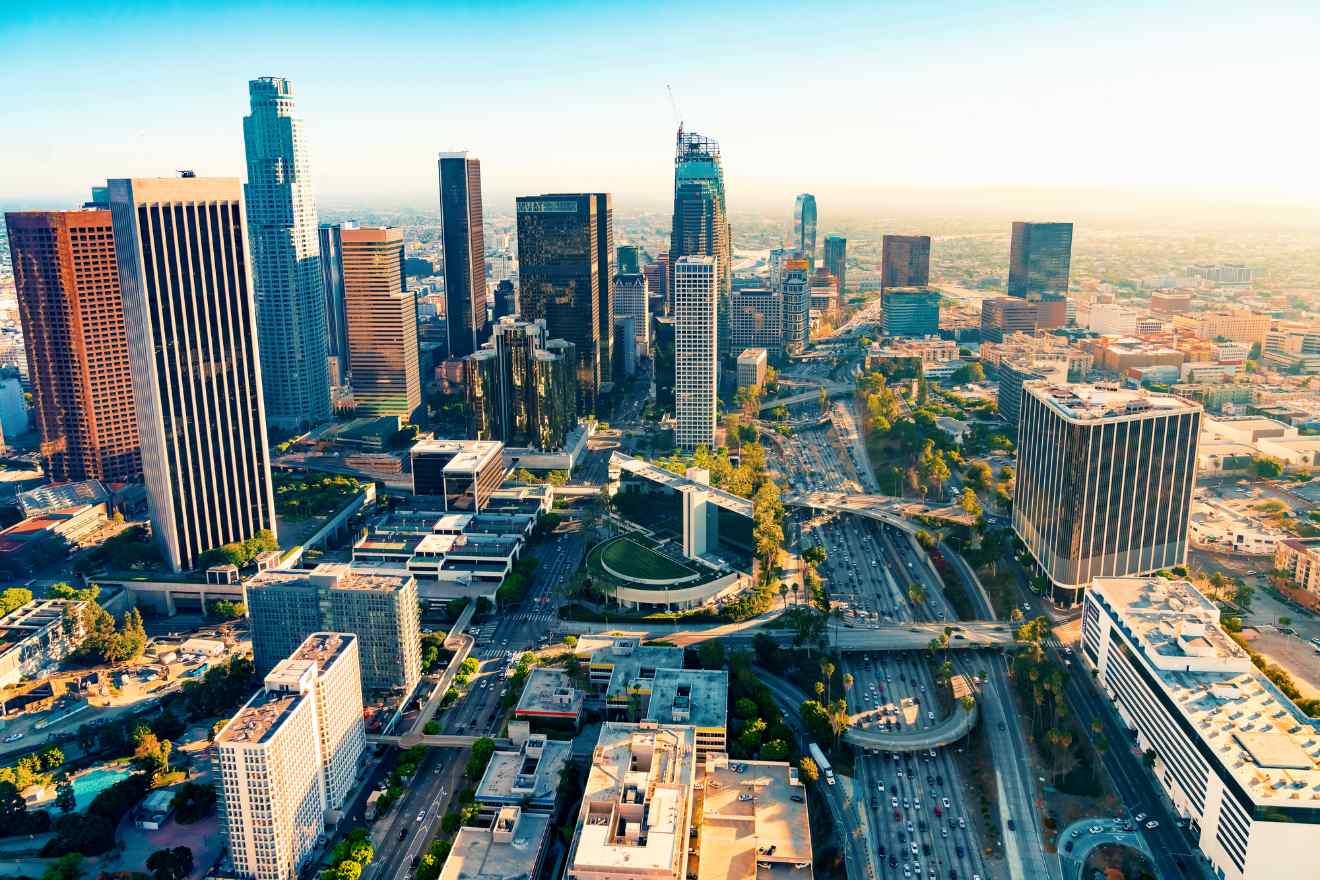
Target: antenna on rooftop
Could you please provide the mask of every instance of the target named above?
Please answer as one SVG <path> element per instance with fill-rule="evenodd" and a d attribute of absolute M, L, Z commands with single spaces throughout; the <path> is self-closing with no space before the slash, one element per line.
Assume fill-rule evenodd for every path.
<path fill-rule="evenodd" d="M 683 125 L 680 113 L 673 92 L 672 87 L 667 82 L 666 87 L 674 119 L 678 126 L 679 137 L 681 137 L 682 133 Z"/>

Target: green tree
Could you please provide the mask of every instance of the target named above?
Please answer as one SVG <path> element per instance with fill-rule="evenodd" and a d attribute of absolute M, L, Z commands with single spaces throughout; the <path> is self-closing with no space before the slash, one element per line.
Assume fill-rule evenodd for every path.
<path fill-rule="evenodd" d="M 716 670 L 724 668 L 726 661 L 726 653 L 723 645 L 718 639 L 708 639 L 698 644 L 697 653 L 701 668 L 709 670 Z"/>
<path fill-rule="evenodd" d="M 819 769 L 814 760 L 810 756 L 805 756 L 799 760 L 799 773 L 802 779 L 808 783 L 814 783 L 818 781 L 820 776 Z"/>
<path fill-rule="evenodd" d="M 47 867 L 42 876 L 42 880 L 81 880 L 85 873 L 84 864 L 84 856 L 79 852 L 64 854 L 55 862 Z"/>
<path fill-rule="evenodd" d="M 474 742 L 469 760 L 465 769 L 465 774 L 469 779 L 478 780 L 484 773 L 488 762 L 495 749 L 495 741 L 489 737 L 481 737 Z"/>
<path fill-rule="evenodd" d="M 169 740 L 162 740 L 145 725 L 141 725 L 133 733 L 134 744 L 133 763 L 135 767 L 146 775 L 149 782 L 154 783 L 168 768 L 172 744 Z"/>
<path fill-rule="evenodd" d="M 771 761 L 783 761 L 789 756 L 789 747 L 787 742 L 783 739 L 776 738 L 764 743 L 761 748 L 759 756 L 760 760 Z"/>
<path fill-rule="evenodd" d="M 173 848 L 158 850 L 149 855 L 146 861 L 146 866 L 152 873 L 154 880 L 182 880 L 192 872 L 194 865 L 194 857 L 191 849 L 186 846 L 178 846 Z"/>
<path fill-rule="evenodd" d="M 979 518 L 982 514 L 982 509 L 975 492 L 970 488 L 965 488 L 963 492 L 959 503 L 962 509 L 970 516 L 974 518 Z"/>
<path fill-rule="evenodd" d="M 56 776 L 56 805 L 62 814 L 68 814 L 76 810 L 76 802 L 75 793 L 70 779 L 67 773 L 62 772 Z"/>
<path fill-rule="evenodd" d="M 910 583 L 908 590 L 908 597 L 912 606 L 920 606 L 926 601 L 927 595 L 925 590 L 920 584 L 914 583 Z"/>
<path fill-rule="evenodd" d="M 33 596 L 30 590 L 23 588 L 6 588 L 0 595 L 0 617 L 32 601 Z"/>

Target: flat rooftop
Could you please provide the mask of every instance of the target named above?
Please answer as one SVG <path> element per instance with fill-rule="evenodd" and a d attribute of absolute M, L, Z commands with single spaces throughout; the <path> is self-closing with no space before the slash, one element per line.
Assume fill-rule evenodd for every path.
<path fill-rule="evenodd" d="M 257 574 L 246 582 L 247 589 L 260 589 L 264 587 L 279 587 L 311 590 L 320 588 L 388 592 L 396 592 L 405 588 L 414 579 L 409 574 L 388 574 L 345 563 L 322 563 L 310 570 L 270 570 Z"/>
<path fill-rule="evenodd" d="M 1154 413 L 1173 414 L 1202 410 L 1199 404 L 1171 395 L 1151 393 L 1143 389 L 1132 389 L 1105 384 L 1069 383 L 1059 384 L 1035 380 L 1024 383 L 1024 392 L 1032 394 L 1066 418 L 1076 421 L 1097 421 L 1147 415 Z"/>
<path fill-rule="evenodd" d="M 439 880 L 526 880 L 534 875 L 551 821 L 551 816 L 525 813 L 511 806 L 500 811 L 491 828 L 464 827 L 460 829 L 439 875 Z"/>
<path fill-rule="evenodd" d="M 551 740 L 539 735 L 534 735 L 518 750 L 497 750 L 492 756 L 476 790 L 476 800 L 488 803 L 540 803 L 547 806 L 553 804 L 556 797 L 562 771 L 572 754 L 572 741 Z"/>
<path fill-rule="evenodd" d="M 692 727 L 641 725 L 608 722 L 603 725 L 593 755 L 569 859 L 571 869 L 583 871 L 625 871 L 642 876 L 668 871 L 670 876 L 681 876 L 686 857 L 691 811 L 692 786 L 695 780 L 695 733 Z"/>
<path fill-rule="evenodd" d="M 724 670 L 666 669 L 657 670 L 652 686 L 646 719 L 664 724 L 690 724 L 698 728 L 727 728 L 728 702 L 728 672 Z"/>
<path fill-rule="evenodd" d="M 449 455 L 454 457 L 445 464 L 444 472 L 464 473 L 476 471 L 493 459 L 502 458 L 503 443 L 499 441 L 448 439 L 429 438 L 420 440 L 411 447 L 411 455 Z"/>
<path fill-rule="evenodd" d="M 1220 610 L 1188 582 L 1154 578 L 1098 578 L 1089 589 L 1125 625 L 1153 671 L 1156 681 L 1224 769 L 1234 776 L 1257 804 L 1320 809 L 1320 721 L 1309 718 L 1255 667 L 1247 654 L 1219 625 Z"/>
<path fill-rule="evenodd" d="M 723 508 L 740 514 L 750 519 L 752 515 L 752 504 L 750 500 L 672 472 L 642 460 L 614 451 L 611 456 L 610 467 L 631 473 L 662 485 L 668 486 L 676 490 L 686 486 L 698 487 L 708 492 L 710 500 Z"/>
<path fill-rule="evenodd" d="M 315 662 L 322 673 L 339 657 L 343 655 L 358 637 L 350 633 L 318 632 L 308 636 L 291 655 L 290 659 Z"/>
<path fill-rule="evenodd" d="M 613 639 L 610 646 L 597 649 L 592 653 L 590 663 L 592 678 L 596 680 L 609 668 L 609 682 L 606 690 L 608 698 L 623 698 L 634 684 L 641 681 L 643 690 L 648 690 L 658 670 L 665 669 L 682 670 L 683 649 L 678 647 L 641 645 L 636 638 Z"/>
<path fill-rule="evenodd" d="M 515 710 L 515 715 L 551 718 L 576 719 L 580 716 L 585 698 L 584 693 L 573 685 L 571 678 L 565 670 L 552 667 L 534 667 L 529 674 Z"/>
<path fill-rule="evenodd" d="M 216 740 L 223 744 L 256 744 L 266 741 L 303 701 L 312 698 L 307 694 L 282 690 L 276 691 L 263 689 L 257 692 L 233 717 L 220 732 Z"/>
<path fill-rule="evenodd" d="M 750 761 L 736 763 L 744 772 L 736 772 L 724 756 L 711 756 L 701 765 L 699 794 L 703 798 L 697 880 L 750 880 L 779 876 L 812 880 L 812 848 L 805 788 L 799 782 L 796 769 L 787 763 Z M 803 798 L 801 803 L 793 801 L 793 794 Z M 758 870 L 758 863 L 767 867 Z"/>

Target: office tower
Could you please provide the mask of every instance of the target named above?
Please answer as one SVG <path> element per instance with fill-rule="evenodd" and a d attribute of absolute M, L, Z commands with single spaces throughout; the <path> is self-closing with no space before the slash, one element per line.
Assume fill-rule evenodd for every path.
<path fill-rule="evenodd" d="M 738 355 L 737 362 L 737 384 L 739 389 L 747 387 L 760 387 L 765 383 L 768 362 L 767 351 L 763 348 L 748 348 Z"/>
<path fill-rule="evenodd" d="M 783 307 L 783 348 L 788 353 L 801 353 L 806 349 L 810 334 L 810 307 L 809 262 L 804 258 L 785 258 L 782 262 L 782 268 L 780 281 Z"/>
<path fill-rule="evenodd" d="M 1198 847 L 1211 875 L 1226 880 L 1266 880 L 1315 874 L 1313 854 L 1320 840 L 1320 767 L 1315 760 L 1316 722 L 1253 663 L 1253 655 L 1237 643 L 1226 627 L 1220 606 L 1187 581 L 1152 578 L 1098 578 L 1086 594 L 1079 657 L 1093 675 L 1100 694 L 1111 700 L 1131 739 L 1122 746 L 1151 758 L 1151 772 L 1181 820 L 1178 836 Z"/>
<path fill-rule="evenodd" d="M 6 222 L 34 410 L 47 475 L 56 482 L 96 479 L 112 482 L 138 481 L 142 474 L 125 320 L 116 260 L 113 227 L 109 210 L 8 213 Z"/>
<path fill-rule="evenodd" d="M 267 570 L 248 580 L 246 592 L 257 674 L 264 675 L 312 634 L 321 631 L 351 633 L 357 637 L 363 691 L 374 694 L 389 691 L 411 692 L 420 676 L 420 639 L 416 579 L 406 572 L 380 573 L 342 563 L 323 563 L 309 570 Z"/>
<path fill-rule="evenodd" d="M 716 413 L 717 385 L 717 303 L 719 284 L 717 259 L 711 256 L 684 256 L 676 263 L 674 273 L 676 345 L 675 401 L 677 425 L 675 437 L 677 448 L 690 451 L 702 445 L 713 448 Z"/>
<path fill-rule="evenodd" d="M 491 338 L 484 348 L 464 360 L 464 380 L 467 403 L 468 437 L 479 440 L 498 440 L 509 446 L 530 447 L 548 451 L 562 448 L 569 433 L 576 427 L 577 384 L 577 362 L 575 349 L 570 342 L 547 340 L 544 321 L 530 322 L 507 317 L 493 324 Z"/>
<path fill-rule="evenodd" d="M 365 734 L 358 637 L 349 633 L 317 632 L 309 635 L 289 657 L 279 662 L 265 678 L 265 689 L 295 692 L 302 690 L 310 672 L 317 720 L 318 749 L 327 812 L 338 810 L 344 803 L 358 770 L 359 761 L 365 745 Z"/>
<path fill-rule="evenodd" d="M 657 406 L 662 412 L 673 414 L 675 402 L 676 356 L 676 330 L 674 317 L 658 317 L 653 318 L 653 351 L 655 398 Z"/>
<path fill-rule="evenodd" d="M 982 301 L 981 314 L 981 336 L 982 342 L 1002 343 L 1008 335 L 1019 332 L 1032 333 L 1036 330 L 1039 310 L 1038 304 L 1012 297 L 999 297 Z"/>
<path fill-rule="evenodd" d="M 823 267 L 816 269 L 810 280 L 810 310 L 820 313 L 833 313 L 839 309 L 839 291 L 838 280 Z"/>
<path fill-rule="evenodd" d="M 509 470 L 504 461 L 504 443 L 493 440 L 464 440 L 425 438 L 414 444 L 410 451 L 414 495 L 444 498 L 444 510 L 451 512 L 480 513 L 500 486 Z"/>
<path fill-rule="evenodd" d="M 794 243 L 798 251 L 807 261 L 814 270 L 816 254 L 817 209 L 814 195 L 807 193 L 796 196 L 794 212 Z"/>
<path fill-rule="evenodd" d="M 335 385 L 346 385 L 348 380 L 348 358 L 347 317 L 344 294 L 344 272 L 342 250 L 342 230 L 358 228 L 355 222 L 349 221 L 341 224 L 321 224 L 318 229 L 321 271 L 328 339 L 327 354 L 331 368 L 331 383 Z"/>
<path fill-rule="evenodd" d="M 244 188 L 258 324 L 265 405 L 268 422 L 284 429 L 318 424 L 330 418 L 330 387 L 327 369 L 327 321 L 317 231 L 317 220 L 300 120 L 295 117 L 291 88 L 286 78 L 264 77 L 249 82 L 251 112 L 243 121 L 248 181 Z"/>
<path fill-rule="evenodd" d="M 999 415 L 1011 428 L 1016 429 L 1019 423 L 1024 382 L 1042 380 L 1058 384 L 1068 382 L 1068 364 L 1067 355 L 1060 353 L 1059 355 L 1025 356 L 1001 360 L 995 372 Z"/>
<path fill-rule="evenodd" d="M 720 287 L 718 291 L 719 326 L 718 341 L 720 354 L 728 353 L 728 295 L 732 288 L 731 237 L 719 144 L 715 140 L 692 132 L 685 133 L 680 124 L 676 141 L 674 198 L 669 265 L 671 271 L 682 257 L 703 255 L 716 257 L 716 274 Z M 670 278 L 670 308 L 673 309 L 673 282 Z"/>
<path fill-rule="evenodd" d="M 846 276 L 847 240 L 844 236 L 836 235 L 827 235 L 824 241 L 824 264 L 827 271 L 837 279 L 840 299 L 846 294 Z"/>
<path fill-rule="evenodd" d="M 941 295 L 939 291 L 928 288 L 894 288 L 882 291 L 882 322 L 884 336 L 924 337 L 938 334 L 939 326 L 939 307 Z"/>
<path fill-rule="evenodd" d="M 403 270 L 403 231 L 396 227 L 356 227 L 341 229 L 349 369 L 351 374 L 354 405 L 359 413 L 374 415 L 397 415 L 407 420 L 422 403 L 419 369 L 415 297 L 407 291 Z"/>
<path fill-rule="evenodd" d="M 614 350 L 614 308 L 612 280 L 615 274 L 614 263 L 615 259 L 611 197 L 608 193 L 593 193 L 596 209 L 596 273 L 598 281 L 598 322 L 600 379 L 602 383 L 613 380 Z"/>
<path fill-rule="evenodd" d="M 642 272 L 642 250 L 640 246 L 634 245 L 619 245 L 616 251 L 616 273 L 621 274 L 637 274 Z"/>
<path fill-rule="evenodd" d="M 581 416 L 594 411 L 601 382 L 609 380 L 608 365 L 600 363 L 605 344 L 601 338 L 600 312 L 602 303 L 599 287 L 610 280 L 600 274 L 600 239 L 608 235 L 608 218 L 600 216 L 599 209 L 609 202 L 599 194 L 557 194 L 519 197 L 516 201 L 520 276 L 520 302 L 522 317 L 528 321 L 545 320 L 547 336 L 573 343 L 578 359 L 578 411 Z"/>
<path fill-rule="evenodd" d="M 649 352 L 650 342 L 650 293 L 645 275 L 638 273 L 626 273 L 620 272 L 614 276 L 613 283 L 614 311 L 616 322 L 627 317 L 633 319 L 635 334 L 633 342 L 636 350 L 643 358 Z M 625 343 L 616 336 L 615 343 L 617 347 Z"/>
<path fill-rule="evenodd" d="M 153 534 L 167 563 L 176 571 L 191 569 L 202 552 L 276 529 L 262 389 L 262 378 L 241 188 L 238 179 L 183 177 L 109 180 L 109 193 L 145 479 Z"/>
<path fill-rule="evenodd" d="M 1012 526 L 1052 584 L 1054 601 L 1066 606 L 1076 604 L 1092 578 L 1138 575 L 1185 563 L 1189 512 L 1195 477 L 1202 407 L 1181 398 L 1100 385 L 1057 385 L 1030 380 L 1023 385 L 1018 435 L 1018 468 Z"/>
<path fill-rule="evenodd" d="M 615 320 L 615 362 L 613 366 L 615 375 L 620 382 L 635 374 L 639 357 L 636 339 L 638 320 L 631 316 L 617 316 Z"/>
<path fill-rule="evenodd" d="M 731 333 L 730 349 L 735 356 L 749 348 L 762 348 L 773 353 L 781 352 L 784 346 L 783 335 L 783 296 L 778 291 L 761 288 L 746 288 L 732 292 L 730 313 Z"/>
<path fill-rule="evenodd" d="M 1012 225 L 1009 277 L 1007 291 L 1009 295 L 1036 301 L 1065 301 L 1068 292 L 1073 228 L 1072 223 L 1044 223 L 1015 221 Z M 1046 326 L 1061 326 L 1061 322 Z"/>
<path fill-rule="evenodd" d="M 461 358 L 477 350 L 485 335 L 486 315 L 485 249 L 480 164 L 479 159 L 464 152 L 441 153 L 438 162 L 444 262 L 445 290 L 449 357 Z"/>
<path fill-rule="evenodd" d="M 497 321 L 505 317 L 515 316 L 519 315 L 519 308 L 517 290 L 510 278 L 498 281 L 494 295 L 494 306 L 492 320 Z"/>
<path fill-rule="evenodd" d="M 1287 373 L 1312 375 L 1320 372 L 1320 328 L 1297 324 L 1277 328 L 1265 333 L 1261 353 L 1263 363 L 1276 370 Z"/>
<path fill-rule="evenodd" d="M 929 283 L 930 236 L 917 235 L 884 235 L 882 239 L 882 270 L 881 287 L 882 291 L 892 287 L 926 287 Z"/>

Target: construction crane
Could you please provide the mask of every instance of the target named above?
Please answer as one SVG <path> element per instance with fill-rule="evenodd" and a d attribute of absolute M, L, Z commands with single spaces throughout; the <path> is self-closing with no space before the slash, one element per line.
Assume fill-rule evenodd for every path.
<path fill-rule="evenodd" d="M 682 135 L 683 125 L 677 104 L 673 92 L 672 87 L 667 82 L 666 87 L 674 119 L 677 124 L 680 139 Z"/>

